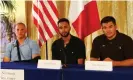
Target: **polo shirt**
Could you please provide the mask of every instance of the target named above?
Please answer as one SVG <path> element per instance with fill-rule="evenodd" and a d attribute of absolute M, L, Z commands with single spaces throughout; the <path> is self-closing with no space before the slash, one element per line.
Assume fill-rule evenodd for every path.
<path fill-rule="evenodd" d="M 108 57 L 112 59 L 113 60 L 117 61 L 121 61 L 127 59 L 133 59 L 133 40 L 128 36 L 122 33 L 119 33 L 117 30 L 117 34 L 115 38 L 111 40 L 108 40 L 106 36 L 104 34 L 99 36 L 95 38 L 92 45 L 91 56 L 91 57 L 96 58 L 100 58 L 100 60 L 103 60 Z"/>
<path fill-rule="evenodd" d="M 40 52 L 39 47 L 35 41 L 31 40 L 28 38 L 27 37 L 22 45 L 19 45 L 20 54 L 21 58 L 21 60 L 28 60 L 32 59 L 32 55 L 35 54 L 39 54 Z M 6 53 L 3 55 L 11 59 L 11 63 L 13 61 L 18 61 L 17 47 L 16 40 L 12 42 L 7 45 L 6 49 Z"/>
<path fill-rule="evenodd" d="M 85 59 L 85 46 L 83 42 L 84 41 L 82 41 L 78 38 L 74 36 L 71 35 L 71 38 L 69 42 L 66 46 L 65 48 L 64 46 L 64 42 L 61 37 L 60 39 L 59 39 L 55 41 L 52 45 L 52 59 L 57 60 L 61 60 L 62 64 L 78 64 L 78 62 L 77 62 L 79 58 L 81 58 Z"/>

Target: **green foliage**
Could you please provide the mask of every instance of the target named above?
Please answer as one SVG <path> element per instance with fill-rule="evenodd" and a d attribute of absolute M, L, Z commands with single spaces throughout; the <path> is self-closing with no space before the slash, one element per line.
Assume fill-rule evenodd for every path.
<path fill-rule="evenodd" d="M 15 7 L 12 1 L 10 0 L 1 0 L 0 3 L 1 8 L 4 10 L 8 10 L 8 12 L 3 11 L 0 15 L 1 17 L 0 16 L 1 22 L 2 20 L 5 24 L 6 33 L 9 41 L 11 41 L 12 35 L 12 28 L 10 20 L 12 20 L 10 16 L 12 15 L 13 11 L 14 9 L 15 11 Z"/>
<path fill-rule="evenodd" d="M 12 1 L 10 0 L 5 1 L 7 0 L 1 0 L 1 4 L 0 5 L 3 7 L 1 8 L 7 9 L 7 10 L 12 12 L 13 10 L 14 8 L 15 10 L 15 7 Z"/>

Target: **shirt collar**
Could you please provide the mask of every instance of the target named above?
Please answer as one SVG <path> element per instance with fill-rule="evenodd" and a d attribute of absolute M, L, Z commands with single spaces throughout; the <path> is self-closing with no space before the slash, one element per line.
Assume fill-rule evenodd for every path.
<path fill-rule="evenodd" d="M 25 40 L 24 39 L 24 44 L 28 44 L 29 38 L 27 36 Z"/>
<path fill-rule="evenodd" d="M 73 39 L 73 35 L 70 34 L 71 37 L 69 43 L 66 45 L 70 44 Z M 64 47 L 64 40 L 61 38 L 60 40 Z"/>
<path fill-rule="evenodd" d="M 29 38 L 27 36 L 26 39 L 25 39 L 23 44 L 22 45 L 28 44 Z M 17 41 L 16 39 L 13 43 L 14 44 L 16 44 L 16 40 Z"/>

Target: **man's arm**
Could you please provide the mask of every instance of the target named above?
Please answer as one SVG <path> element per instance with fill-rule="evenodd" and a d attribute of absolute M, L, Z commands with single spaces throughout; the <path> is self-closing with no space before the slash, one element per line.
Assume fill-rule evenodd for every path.
<path fill-rule="evenodd" d="M 90 60 L 91 61 L 99 61 L 99 58 L 95 58 L 91 57 Z"/>
<path fill-rule="evenodd" d="M 12 47 L 12 43 L 10 43 L 6 46 L 6 50 L 4 54 L 3 61 L 4 62 L 10 62 L 11 61 L 11 57 Z"/>
<path fill-rule="evenodd" d="M 126 59 L 128 60 L 120 61 L 113 61 L 113 66 L 133 66 L 133 59 Z"/>
<path fill-rule="evenodd" d="M 40 50 L 39 45 L 35 42 L 37 41 L 32 41 L 31 44 L 32 55 L 32 59 L 38 61 L 39 58 L 40 60 Z"/>
<path fill-rule="evenodd" d="M 100 44 L 98 43 L 100 43 L 99 39 L 97 37 L 93 40 L 92 47 L 90 55 L 90 61 L 99 61 L 100 59 L 100 46 L 99 48 Z"/>
<path fill-rule="evenodd" d="M 51 47 L 52 53 L 52 60 L 57 60 L 57 54 L 56 56 L 57 51 L 56 53 L 57 48 L 56 45 L 56 40 L 52 45 L 52 49 Z"/>
<path fill-rule="evenodd" d="M 9 58 L 5 56 L 3 59 L 3 62 L 10 62 L 10 58 Z"/>
<path fill-rule="evenodd" d="M 32 55 L 32 59 L 33 59 L 40 56 L 39 52 L 38 54 L 34 54 Z"/>
<path fill-rule="evenodd" d="M 115 66 L 133 66 L 133 59 L 128 59 L 121 61 L 113 61 L 113 60 L 109 58 L 105 58 L 107 59 L 104 59 L 104 61 L 112 61 L 114 67 Z"/>
<path fill-rule="evenodd" d="M 80 46 L 76 49 L 80 51 L 76 51 L 78 52 L 78 61 L 77 59 L 78 64 L 84 64 L 86 56 L 86 50 L 85 45 L 83 41 L 79 42 L 76 42 L 79 44 L 76 46 Z"/>

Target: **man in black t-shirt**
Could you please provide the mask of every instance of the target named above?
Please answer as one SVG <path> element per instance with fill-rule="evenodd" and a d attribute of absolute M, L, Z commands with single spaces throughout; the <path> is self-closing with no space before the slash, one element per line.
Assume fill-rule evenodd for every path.
<path fill-rule="evenodd" d="M 58 21 L 59 33 L 61 36 L 61 38 L 55 41 L 52 45 L 52 59 L 55 60 L 61 60 L 62 64 L 84 64 L 85 54 L 85 46 L 83 42 L 84 41 L 82 41 L 78 38 L 74 36 L 73 37 L 70 33 L 70 29 L 71 29 L 70 27 L 69 20 L 65 18 L 63 18 Z"/>
<path fill-rule="evenodd" d="M 120 33 L 117 31 L 117 27 L 115 19 L 111 16 L 107 16 L 105 17 L 101 20 L 101 24 L 102 28 L 104 34 L 101 35 L 95 38 L 92 45 L 91 56 L 91 60 L 95 61 L 94 60 L 98 61 L 96 60 L 107 61 L 111 61 L 113 62 L 113 66 L 133 66 L 133 40 L 128 36 L 124 34 Z"/>

